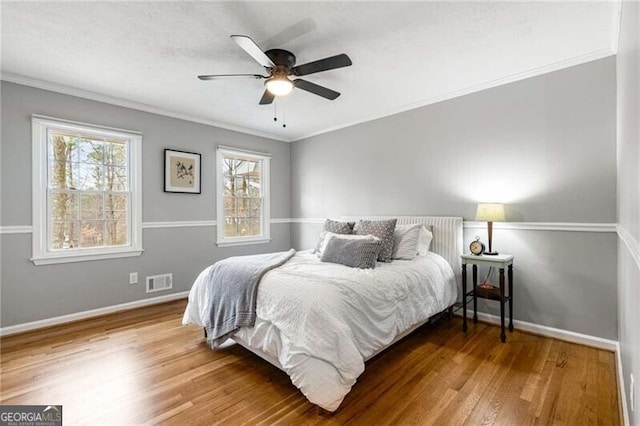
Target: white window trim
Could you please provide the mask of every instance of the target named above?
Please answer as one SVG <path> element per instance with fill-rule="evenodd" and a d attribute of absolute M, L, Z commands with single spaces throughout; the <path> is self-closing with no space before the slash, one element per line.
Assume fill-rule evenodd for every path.
<path fill-rule="evenodd" d="M 30 260 L 36 265 L 42 265 L 138 256 L 144 251 L 142 245 L 142 134 L 138 132 L 113 128 L 38 115 L 32 115 L 32 211 L 33 229 L 32 238 L 33 256 Z M 129 214 L 129 221 L 131 229 L 131 239 L 130 244 L 126 246 L 77 249 L 70 251 L 49 251 L 48 246 L 48 236 L 49 222 L 47 202 L 48 170 L 48 143 L 47 132 L 49 128 L 93 133 L 111 137 L 126 138 L 130 140 L 129 149 L 129 171 L 131 196 Z"/>
<path fill-rule="evenodd" d="M 268 154 L 245 150 L 219 145 L 216 154 L 216 192 L 217 224 L 216 228 L 217 232 L 217 238 L 216 242 L 217 246 L 222 247 L 267 243 L 271 241 L 270 236 L 270 162 L 271 156 Z M 261 177 L 262 193 L 263 201 L 262 205 L 263 209 L 261 225 L 262 235 L 258 236 L 236 237 L 224 237 L 224 225 L 225 221 L 223 196 L 224 192 L 223 183 L 223 174 L 222 159 L 226 156 L 230 156 L 254 161 L 258 160 L 262 161 Z"/>

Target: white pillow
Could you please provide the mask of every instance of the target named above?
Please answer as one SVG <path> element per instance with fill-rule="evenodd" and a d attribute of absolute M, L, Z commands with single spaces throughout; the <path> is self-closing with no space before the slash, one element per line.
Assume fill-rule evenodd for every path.
<path fill-rule="evenodd" d="M 415 258 L 418 252 L 418 247 L 421 230 L 424 226 L 421 224 L 413 224 L 411 225 L 397 225 L 394 232 L 394 241 L 392 255 L 392 259 L 411 260 Z"/>
<path fill-rule="evenodd" d="M 324 232 L 323 240 L 317 252 L 316 253 L 319 258 L 321 258 L 325 250 L 330 239 L 334 237 L 339 237 L 343 239 L 360 240 L 377 240 L 380 239 L 372 235 L 341 234 L 335 233 L 328 231 Z"/>
<path fill-rule="evenodd" d="M 418 241 L 417 252 L 418 256 L 423 256 L 427 254 L 430 250 L 430 245 L 433 239 L 433 234 L 431 230 L 431 226 L 423 225 L 420 229 L 419 237 Z"/>

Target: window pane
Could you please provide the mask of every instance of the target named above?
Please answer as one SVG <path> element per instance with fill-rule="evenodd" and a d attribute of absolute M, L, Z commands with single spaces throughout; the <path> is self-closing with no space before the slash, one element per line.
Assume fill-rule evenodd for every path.
<path fill-rule="evenodd" d="M 251 200 L 248 198 L 238 198 L 237 201 L 237 216 L 240 217 L 248 217 L 250 216 L 250 212 Z"/>
<path fill-rule="evenodd" d="M 89 139 L 90 138 L 80 138 L 78 141 L 78 148 L 79 162 L 87 164 L 102 164 L 104 156 L 104 144 L 102 141 Z"/>
<path fill-rule="evenodd" d="M 235 180 L 235 193 L 237 197 L 245 196 L 247 195 L 248 187 L 248 179 L 245 177 L 236 177 Z"/>
<path fill-rule="evenodd" d="M 253 234 L 251 234 L 250 225 L 250 220 L 248 219 L 242 218 L 237 220 L 237 236 L 249 236 Z"/>
<path fill-rule="evenodd" d="M 78 220 L 78 203 L 77 196 L 74 194 L 55 192 L 51 192 L 51 211 L 52 219 L 56 221 L 74 220 Z"/>
<path fill-rule="evenodd" d="M 224 196 L 226 197 L 235 196 L 235 181 L 234 177 L 224 176 L 223 186 L 224 190 Z"/>
<path fill-rule="evenodd" d="M 253 179 L 253 178 L 249 180 L 248 185 L 248 194 L 246 195 L 253 197 L 260 197 L 261 195 L 261 190 L 260 181 L 257 179 Z"/>
<path fill-rule="evenodd" d="M 73 135 L 68 135 L 55 132 L 49 133 L 49 159 L 55 161 L 78 162 L 78 149 L 77 137 Z"/>
<path fill-rule="evenodd" d="M 124 191 L 128 189 L 128 183 L 126 168 L 124 167 L 110 166 L 106 166 L 105 185 L 105 189 L 111 191 Z"/>
<path fill-rule="evenodd" d="M 79 244 L 79 232 L 78 234 L 79 226 L 79 222 L 75 221 L 68 222 L 52 222 L 51 248 L 55 250 L 76 248 Z"/>
<path fill-rule="evenodd" d="M 50 162 L 49 181 L 49 188 L 70 189 L 75 189 L 78 187 L 79 167 L 78 163 L 74 163 L 57 161 Z"/>
<path fill-rule="evenodd" d="M 250 166 L 251 176 L 253 177 L 257 177 L 261 176 L 261 161 L 255 161 L 257 162 L 252 162 L 252 164 Z"/>
<path fill-rule="evenodd" d="M 80 218 L 84 220 L 101 219 L 103 218 L 103 198 L 104 198 L 102 194 L 80 194 Z"/>
<path fill-rule="evenodd" d="M 236 160 L 236 176 L 247 176 L 251 169 L 251 165 L 253 163 L 245 160 Z"/>
<path fill-rule="evenodd" d="M 262 200 L 260 199 L 251 199 L 251 207 L 250 216 L 254 218 L 260 218 L 261 216 L 261 204 Z"/>
<path fill-rule="evenodd" d="M 105 245 L 108 246 L 128 245 L 128 222 L 123 220 L 124 221 L 105 221 Z"/>
<path fill-rule="evenodd" d="M 253 236 L 261 235 L 261 219 L 259 218 L 252 218 L 251 220 L 250 218 L 251 226 L 251 231 Z"/>
<path fill-rule="evenodd" d="M 234 168 L 235 160 L 234 160 L 230 158 L 224 158 L 223 161 L 223 174 L 226 176 L 232 176 L 234 171 Z"/>
<path fill-rule="evenodd" d="M 92 164 L 80 163 L 78 182 L 78 189 L 85 190 L 103 190 L 104 171 L 104 167 L 99 164 Z"/>
<path fill-rule="evenodd" d="M 236 230 L 237 230 L 236 223 L 236 219 L 231 217 L 227 217 L 226 219 L 225 217 L 225 236 L 228 237 L 234 237 L 237 235 Z"/>
<path fill-rule="evenodd" d="M 110 219 L 121 220 L 127 219 L 128 204 L 129 194 L 111 194 L 107 193 L 105 196 L 105 209 L 104 214 L 106 219 Z"/>
<path fill-rule="evenodd" d="M 127 150 L 126 143 L 121 141 L 108 141 L 105 145 L 105 164 L 120 166 L 126 166 L 127 154 Z"/>
<path fill-rule="evenodd" d="M 80 247 L 97 247 L 104 245 L 103 233 L 104 235 L 104 222 L 100 221 L 82 221 L 80 225 Z"/>
<path fill-rule="evenodd" d="M 237 215 L 237 207 L 236 198 L 226 197 L 224 199 L 224 214 L 225 218 L 235 218 Z"/>

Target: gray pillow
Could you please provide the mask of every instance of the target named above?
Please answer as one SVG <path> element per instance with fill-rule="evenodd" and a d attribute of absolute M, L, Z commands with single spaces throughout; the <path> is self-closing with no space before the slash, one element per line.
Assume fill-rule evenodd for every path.
<path fill-rule="evenodd" d="M 345 235 L 329 234 L 323 245 L 323 249 L 320 261 L 342 264 L 350 267 L 366 269 L 375 268 L 382 242 L 379 238 L 372 236 L 363 236 Z"/>
<path fill-rule="evenodd" d="M 389 220 L 373 221 L 361 220 L 355 225 L 353 233 L 359 235 L 372 235 L 381 239 L 382 243 L 380 252 L 378 256 L 378 260 L 384 262 L 390 262 L 393 250 L 394 234 L 397 219 L 391 219 Z"/>
<path fill-rule="evenodd" d="M 332 232 L 336 234 L 352 234 L 355 222 L 342 222 L 329 219 L 326 219 L 314 250 L 314 253 L 318 253 L 325 237 L 326 232 Z"/>

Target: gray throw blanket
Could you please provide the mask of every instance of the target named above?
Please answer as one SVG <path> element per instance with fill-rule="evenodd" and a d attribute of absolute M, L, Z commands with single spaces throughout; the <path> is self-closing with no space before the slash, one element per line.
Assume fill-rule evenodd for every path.
<path fill-rule="evenodd" d="M 210 323 L 206 325 L 207 337 L 212 347 L 216 347 L 226 341 L 230 334 L 242 327 L 250 327 L 255 324 L 257 295 L 258 284 L 265 273 L 284 264 L 293 257 L 296 251 L 292 249 L 286 252 L 272 253 L 257 255 L 230 257 L 217 262 L 210 269 L 207 282 L 212 287 L 214 297 L 209 301 Z"/>

